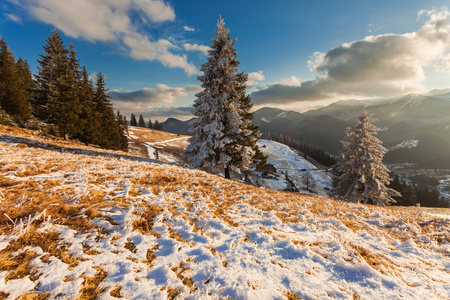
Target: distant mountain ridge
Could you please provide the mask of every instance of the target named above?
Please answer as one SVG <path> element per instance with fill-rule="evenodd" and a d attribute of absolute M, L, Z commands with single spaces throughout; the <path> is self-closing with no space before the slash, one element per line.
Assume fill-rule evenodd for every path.
<path fill-rule="evenodd" d="M 342 148 L 341 141 L 345 136 L 347 127 L 354 125 L 358 117 L 363 109 L 367 110 L 377 120 L 373 123 L 380 128 L 378 136 L 382 141 L 384 146 L 388 148 L 398 145 L 407 145 L 406 141 L 417 140 L 416 147 L 398 147 L 387 154 L 385 161 L 391 163 L 419 163 L 426 166 L 428 161 L 433 162 L 430 166 L 436 167 L 436 158 L 450 156 L 450 90 L 435 90 L 426 95 L 412 94 L 392 99 L 358 100 L 339 101 L 318 109 L 302 113 L 267 107 L 262 108 L 254 112 L 253 122 L 259 126 L 262 134 L 282 134 L 315 145 L 332 154 L 337 155 Z M 163 123 L 165 131 L 176 133 L 188 133 L 188 121 L 181 121 L 171 118 Z"/>

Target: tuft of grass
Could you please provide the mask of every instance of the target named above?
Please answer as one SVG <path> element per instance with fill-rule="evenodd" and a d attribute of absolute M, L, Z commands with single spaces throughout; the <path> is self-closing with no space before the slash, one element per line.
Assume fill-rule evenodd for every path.
<path fill-rule="evenodd" d="M 12 242 L 4 249 L 0 251 L 0 271 L 6 271 L 15 270 L 6 276 L 5 280 L 19 279 L 31 274 L 31 269 L 30 261 L 37 256 L 33 251 L 27 251 L 23 252 L 18 255 L 13 255 L 19 250 L 28 246 L 33 247 L 40 247 L 45 252 L 58 258 L 72 267 L 76 266 L 78 264 L 78 260 L 67 252 L 68 245 L 61 245 L 59 235 L 57 232 L 48 231 L 40 233 L 36 231 L 36 229 L 33 225 L 27 232 Z"/>
<path fill-rule="evenodd" d="M 0 292 L 0 300 L 4 300 L 8 298 L 9 294 L 10 293 L 8 293 L 1 291 Z"/>
<path fill-rule="evenodd" d="M 137 251 L 135 244 L 130 240 L 132 239 L 128 238 L 126 243 L 125 243 L 124 247 L 130 251 L 130 252 L 135 253 L 136 253 L 136 249 Z"/>
<path fill-rule="evenodd" d="M 49 298 L 50 297 L 50 293 L 46 292 L 48 293 L 37 294 L 33 293 L 29 293 L 21 295 L 17 298 L 15 299 L 20 300 L 44 300 Z"/>
<path fill-rule="evenodd" d="M 192 270 L 183 264 L 183 262 L 180 262 L 179 264 L 171 268 L 171 269 L 176 275 L 179 280 L 187 287 L 188 287 L 191 293 L 195 292 L 198 288 L 192 280 L 192 279 L 183 273 L 188 272 Z"/>
<path fill-rule="evenodd" d="M 153 261 L 157 259 L 157 256 L 153 253 L 160 248 L 158 247 L 160 246 L 156 245 L 151 249 L 149 249 L 147 250 L 146 259 L 144 262 L 148 264 L 151 268 L 153 265 Z"/>
<path fill-rule="evenodd" d="M 1 257 L 0 262 L 0 271 L 12 271 L 5 278 L 5 282 L 12 280 L 23 278 L 30 274 L 32 268 L 30 262 L 33 259 L 38 256 L 35 252 L 31 251 L 25 251 L 15 256 L 14 257 L 12 253 L 8 253 Z"/>
<path fill-rule="evenodd" d="M 121 286 L 116 285 L 114 289 L 112 291 L 111 289 L 110 295 L 115 298 L 122 298 L 123 296 L 121 294 Z"/>
<path fill-rule="evenodd" d="M 93 276 L 95 277 L 89 277 L 85 276 L 84 278 L 83 287 L 81 291 L 81 295 L 76 299 L 78 300 L 90 300 L 97 299 L 99 295 L 106 289 L 99 284 L 106 278 L 107 274 L 107 272 L 98 267 L 95 267 L 97 271 L 97 273 Z"/>
<path fill-rule="evenodd" d="M 85 254 L 90 255 L 97 255 L 102 253 L 94 249 L 92 249 L 92 247 L 84 243 L 82 245 L 83 251 Z"/>
<path fill-rule="evenodd" d="M 302 300 L 302 298 L 301 298 L 296 295 L 292 291 L 288 291 L 284 294 L 288 300 Z"/>
<path fill-rule="evenodd" d="M 167 292 L 167 296 L 168 300 L 173 300 L 181 293 L 181 289 L 174 287 L 170 288 L 168 288 Z"/>

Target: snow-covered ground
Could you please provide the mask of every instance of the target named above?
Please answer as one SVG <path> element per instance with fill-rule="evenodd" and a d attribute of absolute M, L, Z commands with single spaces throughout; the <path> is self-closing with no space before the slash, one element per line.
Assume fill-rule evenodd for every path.
<path fill-rule="evenodd" d="M 273 189 L 280 190 L 286 189 L 288 183 L 285 179 L 285 172 L 287 172 L 289 177 L 294 183 L 297 189 L 302 192 L 311 192 L 312 191 L 320 195 L 327 195 L 331 187 L 331 178 L 329 173 L 324 170 L 319 169 L 287 146 L 280 143 L 268 140 L 259 140 L 258 145 L 261 151 L 268 156 L 268 164 L 273 164 L 277 170 L 277 174 L 276 178 L 266 178 L 262 180 L 265 186 Z M 307 183 L 306 185 L 307 176 L 309 181 L 309 191 L 307 189 Z"/>
<path fill-rule="evenodd" d="M 0 125 L 0 298 L 45 299 L 109 299 L 121 297 L 125 299 L 410 299 L 450 299 L 450 222 L 448 209 L 381 207 L 338 202 L 326 197 L 288 193 L 253 187 L 195 170 L 191 170 L 120 152 L 106 151 L 18 130 L 11 131 Z M 267 141 L 265 146 L 292 159 L 279 166 L 298 163 L 297 167 L 313 168 L 295 160 L 287 150 Z"/>
<path fill-rule="evenodd" d="M 155 159 L 166 162 L 183 164 L 183 160 L 181 157 L 182 150 L 186 147 L 188 137 L 165 132 L 132 126 L 128 126 L 128 135 L 130 139 L 129 146 L 132 153 L 144 155 L 151 159 Z M 143 153 L 139 146 L 144 147 L 146 153 Z"/>

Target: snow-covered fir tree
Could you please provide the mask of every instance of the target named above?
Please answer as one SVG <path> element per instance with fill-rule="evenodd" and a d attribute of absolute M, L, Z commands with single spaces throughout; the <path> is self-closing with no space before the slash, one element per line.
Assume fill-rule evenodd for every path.
<path fill-rule="evenodd" d="M 254 155 L 253 142 L 249 143 L 249 139 L 256 140 L 260 137 L 251 130 L 249 122 L 240 115 L 243 83 L 239 80 L 246 80 L 246 76 L 238 76 L 237 69 L 239 64 L 236 51 L 233 47 L 236 41 L 230 39 L 229 29 L 225 28 L 225 21 L 221 17 L 218 22 L 207 61 L 201 68 L 205 75 L 197 77 L 202 83 L 204 90 L 196 95 L 193 114 L 197 117 L 190 124 L 189 132 L 192 134 L 186 152 L 193 167 L 203 167 L 223 166 L 226 178 L 230 178 L 231 169 L 240 170 L 246 170 L 251 163 Z"/>
<path fill-rule="evenodd" d="M 383 157 L 387 150 L 381 145 L 381 141 L 375 136 L 378 129 L 371 123 L 374 121 L 366 111 L 363 111 L 356 126 L 348 128 L 346 139 L 342 141 L 344 149 L 341 154 L 341 158 L 338 163 L 334 166 L 334 170 L 337 175 L 333 182 L 333 193 L 338 198 L 357 203 L 371 203 L 383 206 L 387 204 L 395 201 L 392 197 L 401 195 L 396 191 L 387 187 L 390 181 L 388 168 L 382 162 Z"/>

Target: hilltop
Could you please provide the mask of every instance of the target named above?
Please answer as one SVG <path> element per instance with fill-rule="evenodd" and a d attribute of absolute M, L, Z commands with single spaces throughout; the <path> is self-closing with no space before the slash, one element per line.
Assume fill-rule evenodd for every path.
<path fill-rule="evenodd" d="M 121 298 L 130 299 L 207 299 L 227 298 L 236 299 L 375 299 L 446 299 L 450 297 L 450 210 L 404 207 L 379 207 L 335 201 L 330 198 L 298 193 L 288 193 L 250 186 L 206 173 L 134 154 L 105 150 L 27 130 L 0 126 L 0 298 L 99 299 Z"/>

